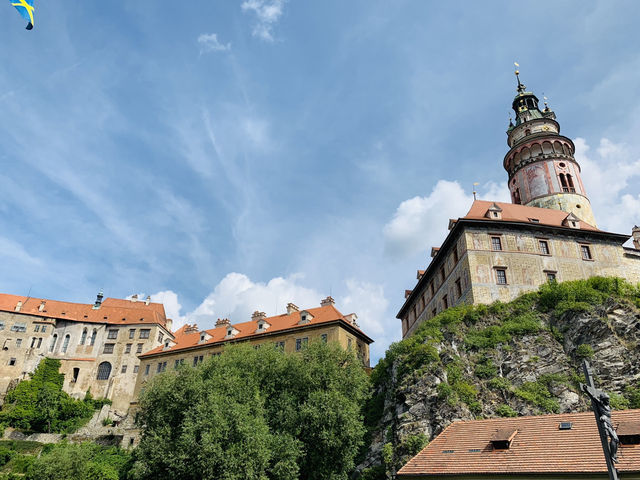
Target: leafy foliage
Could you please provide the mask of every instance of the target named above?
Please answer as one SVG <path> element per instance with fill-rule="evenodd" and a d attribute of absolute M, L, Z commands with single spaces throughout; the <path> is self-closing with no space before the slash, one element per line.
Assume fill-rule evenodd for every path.
<path fill-rule="evenodd" d="M 75 400 L 62 390 L 65 375 L 59 373 L 60 361 L 55 359 L 45 358 L 40 363 L 29 380 L 21 382 L 14 389 L 7 393 L 0 415 L 0 422 L 15 428 L 30 431 L 53 433 L 70 433 L 88 421 L 92 415 L 96 404 L 93 399 L 85 400 Z"/>
<path fill-rule="evenodd" d="M 26 470 L 25 480 L 117 480 L 126 478 L 126 472 L 129 466 L 130 456 L 126 451 L 113 447 L 106 448 L 89 442 L 80 444 L 69 444 L 47 445 L 39 457 L 32 457 L 32 461 Z"/>
<path fill-rule="evenodd" d="M 577 347 L 576 352 L 576 356 L 581 359 L 589 359 L 593 357 L 594 353 L 593 349 L 590 345 L 586 344 L 582 344 Z"/>
<path fill-rule="evenodd" d="M 143 430 L 141 442 L 135 453 L 133 478 L 200 479 L 345 479 L 354 466 L 354 458 L 362 443 L 365 430 L 361 413 L 368 391 L 367 376 L 353 353 L 342 350 L 339 345 L 311 343 L 301 354 L 287 355 L 276 349 L 254 349 L 246 345 L 227 348 L 221 356 L 213 357 L 198 368 L 187 367 L 155 377 L 147 386 L 140 399 L 139 422 Z"/>

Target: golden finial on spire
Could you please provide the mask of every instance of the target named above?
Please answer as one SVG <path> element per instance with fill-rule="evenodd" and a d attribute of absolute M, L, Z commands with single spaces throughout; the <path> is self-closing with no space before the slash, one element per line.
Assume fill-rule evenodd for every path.
<path fill-rule="evenodd" d="M 515 73 L 518 84 L 517 90 L 519 93 L 523 93 L 525 91 L 526 87 L 520 82 L 519 75 L 519 63 L 515 62 L 514 61 L 515 68 L 516 66 Z"/>

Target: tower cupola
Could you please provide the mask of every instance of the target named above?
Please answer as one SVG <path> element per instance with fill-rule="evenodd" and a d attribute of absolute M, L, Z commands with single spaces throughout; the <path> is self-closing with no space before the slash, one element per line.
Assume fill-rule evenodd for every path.
<path fill-rule="evenodd" d="M 528 91 L 520 79 L 518 70 L 516 70 L 517 94 L 511 104 L 516 116 L 515 123 L 511 120 L 507 132 L 507 142 L 510 149 L 506 155 L 503 164 L 509 176 L 509 187 L 513 203 L 537 207 L 555 209 L 571 213 L 579 219 L 591 225 L 596 226 L 590 203 L 581 180 L 581 169 L 574 157 L 575 147 L 572 140 L 560 134 L 560 127 L 555 114 L 549 107 L 545 97 L 544 110 L 539 109 L 539 101 L 535 94 Z"/>

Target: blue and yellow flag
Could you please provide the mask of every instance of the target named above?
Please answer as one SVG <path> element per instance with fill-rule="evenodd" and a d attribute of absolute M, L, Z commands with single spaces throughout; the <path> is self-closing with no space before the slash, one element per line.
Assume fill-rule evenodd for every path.
<path fill-rule="evenodd" d="M 33 7 L 34 0 L 10 0 L 11 4 L 15 7 L 24 19 L 28 21 L 27 30 L 32 30 L 34 23 L 34 5 Z"/>

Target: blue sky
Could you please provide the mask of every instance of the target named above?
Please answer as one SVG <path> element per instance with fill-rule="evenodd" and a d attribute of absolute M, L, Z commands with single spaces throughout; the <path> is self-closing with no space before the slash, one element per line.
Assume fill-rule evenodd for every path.
<path fill-rule="evenodd" d="M 635 25 L 640 9 L 636 1 L 566 2 L 495 2 L 238 0 L 218 2 L 36 0 L 35 29 L 27 32 L 19 15 L 7 4 L 0 18 L 0 292 L 91 303 L 100 287 L 112 298 L 143 292 L 162 302 L 178 323 L 195 322 L 209 328 L 218 316 L 244 322 L 254 309 L 281 314 L 289 301 L 310 308 L 331 292 L 343 313 L 358 312 L 361 326 L 375 339 L 374 359 L 401 333 L 395 314 L 403 301 L 403 290 L 414 286 L 416 270 L 428 264 L 430 247 L 445 238 L 447 219 L 464 215 L 470 206 L 472 182 L 479 182 L 480 198 L 504 200 L 506 175 L 500 164 L 507 150 L 505 130 L 515 87 L 512 62 L 519 61 L 524 83 L 541 97 L 546 94 L 565 134 L 576 140 L 584 181 L 601 228 L 628 234 L 640 220 L 640 105 L 640 35 Z"/>

